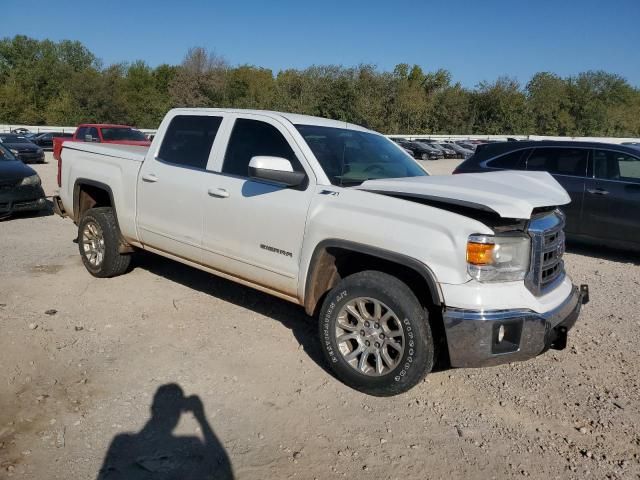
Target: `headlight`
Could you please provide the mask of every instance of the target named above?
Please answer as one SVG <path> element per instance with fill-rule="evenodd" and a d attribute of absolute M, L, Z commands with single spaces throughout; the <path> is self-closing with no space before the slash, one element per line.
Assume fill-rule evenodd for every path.
<path fill-rule="evenodd" d="M 15 155 L 18 155 L 19 153 L 19 151 L 15 149 L 10 148 L 9 150 Z"/>
<path fill-rule="evenodd" d="M 483 282 L 502 282 L 523 280 L 528 270 L 530 258 L 530 237 L 523 235 L 500 236 L 484 235 L 471 235 L 468 240 L 466 255 L 469 275 L 476 280 Z"/>
<path fill-rule="evenodd" d="M 20 184 L 20 186 L 29 186 L 29 185 L 33 186 L 40 185 L 41 183 L 40 177 L 36 174 L 28 177 L 23 178 L 23 179 Z"/>

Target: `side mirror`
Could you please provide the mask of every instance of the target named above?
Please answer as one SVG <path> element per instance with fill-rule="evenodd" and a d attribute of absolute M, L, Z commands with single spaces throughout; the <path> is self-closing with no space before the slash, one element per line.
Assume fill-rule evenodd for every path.
<path fill-rule="evenodd" d="M 289 187 L 295 187 L 301 185 L 306 178 L 305 173 L 294 171 L 290 161 L 284 158 L 268 156 L 254 156 L 250 161 L 248 168 L 248 173 L 250 178 L 265 181 L 282 185 Z"/>
<path fill-rule="evenodd" d="M 91 142 L 93 141 L 93 137 L 89 134 L 86 134 L 84 137 L 84 141 L 87 142 Z"/>

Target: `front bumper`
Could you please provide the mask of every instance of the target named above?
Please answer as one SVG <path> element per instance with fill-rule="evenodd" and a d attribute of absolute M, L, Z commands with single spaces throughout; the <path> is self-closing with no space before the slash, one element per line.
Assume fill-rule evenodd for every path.
<path fill-rule="evenodd" d="M 567 332 L 576 322 L 583 304 L 589 301 L 588 286 L 583 285 L 579 288 L 574 286 L 566 300 L 554 309 L 540 314 L 530 310 L 496 310 L 488 311 L 448 308 L 443 314 L 444 324 L 451 366 L 456 367 L 477 367 L 490 366 L 533 358 L 550 348 L 563 349 L 566 345 Z"/>
<path fill-rule="evenodd" d="M 20 152 L 15 156 L 24 163 L 43 163 L 45 159 L 44 151 L 39 152 Z"/>
<path fill-rule="evenodd" d="M 9 190 L 0 190 L 0 215 L 8 214 L 16 212 L 27 211 L 35 211 L 44 209 L 47 205 L 44 192 L 39 184 L 34 186 L 23 186 L 15 187 Z"/>

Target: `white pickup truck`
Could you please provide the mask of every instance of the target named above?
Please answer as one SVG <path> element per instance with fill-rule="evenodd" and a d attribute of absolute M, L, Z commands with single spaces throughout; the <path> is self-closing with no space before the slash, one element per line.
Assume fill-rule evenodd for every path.
<path fill-rule="evenodd" d="M 438 359 L 454 367 L 477 367 L 529 359 L 550 348 L 564 348 L 566 338 L 588 296 L 588 287 L 575 287 L 563 269 L 563 215 L 557 207 L 571 201 L 564 189 L 545 172 L 509 172 L 431 176 L 401 148 L 378 133 L 344 122 L 287 113 L 225 109 L 174 109 L 166 115 L 150 148 L 65 142 L 58 168 L 59 196 L 54 198 L 56 213 L 71 217 L 78 226 L 78 248 L 88 272 L 97 277 L 112 277 L 125 272 L 136 249 L 150 251 L 304 306 L 307 313 L 318 317 L 321 346 L 333 371 L 346 384 L 372 395 L 391 395 L 406 391 L 422 379 Z"/>

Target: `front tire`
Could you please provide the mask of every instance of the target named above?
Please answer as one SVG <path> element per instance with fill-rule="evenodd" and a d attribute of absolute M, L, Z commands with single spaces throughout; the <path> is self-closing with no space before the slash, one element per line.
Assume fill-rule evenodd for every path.
<path fill-rule="evenodd" d="M 78 226 L 78 241 L 79 251 L 85 268 L 94 276 L 100 278 L 107 278 L 117 276 L 126 272 L 130 264 L 131 254 L 123 254 L 119 253 L 120 233 L 112 207 L 100 207 L 90 209 L 83 216 Z"/>
<path fill-rule="evenodd" d="M 377 271 L 363 271 L 343 279 L 326 297 L 320 313 L 320 331 L 321 345 L 331 369 L 339 379 L 356 390 L 376 396 L 391 396 L 407 391 L 418 383 L 431 371 L 434 361 L 434 343 L 426 309 L 422 306 L 409 287 L 393 276 Z"/>

